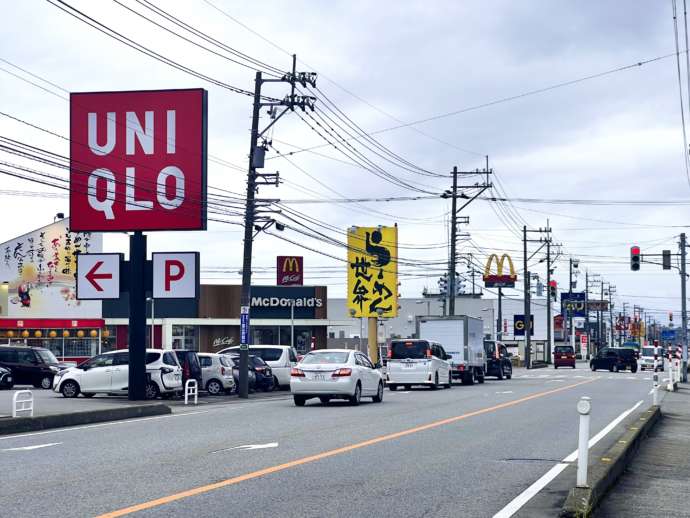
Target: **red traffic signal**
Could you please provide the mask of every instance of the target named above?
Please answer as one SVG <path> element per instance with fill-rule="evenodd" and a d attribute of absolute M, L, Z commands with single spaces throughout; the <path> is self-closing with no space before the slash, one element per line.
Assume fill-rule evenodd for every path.
<path fill-rule="evenodd" d="M 639 271 L 641 262 L 641 252 L 639 246 L 632 246 L 630 249 L 630 266 L 632 271 Z"/>

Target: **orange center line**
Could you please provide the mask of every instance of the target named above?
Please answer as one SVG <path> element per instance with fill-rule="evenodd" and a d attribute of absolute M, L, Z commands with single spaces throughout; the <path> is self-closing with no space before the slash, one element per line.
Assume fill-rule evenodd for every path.
<path fill-rule="evenodd" d="M 99 515 L 97 518 L 114 518 L 149 509 L 232 485 L 296 467 L 387 441 L 396 439 L 453 423 L 472 417 L 492 412 L 517 405 L 528 401 L 564 391 L 597 380 L 594 378 L 554 389 L 537 393 L 521 398 L 452 417 L 435 421 L 397 432 L 380 436 L 367 440 L 298 459 L 213 483 L 193 488 L 166 496 Z"/>

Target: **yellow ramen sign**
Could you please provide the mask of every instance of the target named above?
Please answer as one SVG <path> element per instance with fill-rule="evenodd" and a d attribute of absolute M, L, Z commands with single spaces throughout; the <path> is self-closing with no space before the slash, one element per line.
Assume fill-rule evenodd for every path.
<path fill-rule="evenodd" d="M 350 316 L 361 317 L 384 317 L 396 317 L 398 313 L 397 242 L 397 226 L 395 227 L 351 227 L 348 231 L 348 308 Z"/>

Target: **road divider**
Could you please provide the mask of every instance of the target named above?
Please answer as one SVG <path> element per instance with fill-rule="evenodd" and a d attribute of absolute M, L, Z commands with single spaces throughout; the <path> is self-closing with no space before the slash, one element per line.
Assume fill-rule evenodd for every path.
<path fill-rule="evenodd" d="M 166 405 L 158 403 L 154 404 L 134 405 L 113 408 L 31 417 L 20 417 L 0 420 L 0 435 L 4 435 L 38 431 L 43 430 L 110 421 L 115 421 L 135 418 L 171 414 L 171 409 Z"/>
<path fill-rule="evenodd" d="M 422 425 L 345 446 L 269 467 L 209 484 L 197 487 L 99 515 L 97 518 L 115 518 L 169 504 L 181 500 L 255 479 L 354 451 L 359 449 L 408 436 L 454 423 L 473 417 L 491 413 L 502 409 L 516 406 L 534 400 L 581 386 L 595 381 L 593 378 L 550 390 L 535 393 L 527 396 L 456 416 L 435 421 Z"/>

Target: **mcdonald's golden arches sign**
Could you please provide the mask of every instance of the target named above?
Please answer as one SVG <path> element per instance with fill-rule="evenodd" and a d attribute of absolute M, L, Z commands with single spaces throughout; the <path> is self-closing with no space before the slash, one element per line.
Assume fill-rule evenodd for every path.
<path fill-rule="evenodd" d="M 485 268 L 483 279 L 486 287 L 514 288 L 517 278 L 517 277 L 514 265 L 511 257 L 507 254 L 503 254 L 499 259 L 497 254 L 491 254 L 488 258 Z M 505 262 L 508 261 L 509 271 L 508 275 L 504 272 Z M 492 265 L 495 261 L 496 265 L 496 272 L 492 273 Z"/>
<path fill-rule="evenodd" d="M 282 286 L 299 286 L 303 285 L 304 274 L 303 273 L 303 256 L 277 256 L 277 285 Z"/>

